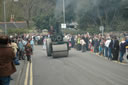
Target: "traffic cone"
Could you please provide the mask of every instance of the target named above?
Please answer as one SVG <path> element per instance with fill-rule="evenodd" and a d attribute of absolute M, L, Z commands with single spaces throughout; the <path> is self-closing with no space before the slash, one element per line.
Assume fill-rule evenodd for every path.
<path fill-rule="evenodd" d="M 91 52 L 93 52 L 93 48 L 91 46 Z"/>

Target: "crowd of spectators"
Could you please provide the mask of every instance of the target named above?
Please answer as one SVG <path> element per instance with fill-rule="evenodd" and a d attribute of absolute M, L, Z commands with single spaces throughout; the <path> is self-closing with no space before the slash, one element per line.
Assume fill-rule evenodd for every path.
<path fill-rule="evenodd" d="M 104 35 L 98 34 L 93 35 L 93 36 L 88 33 L 85 34 L 71 35 L 69 34 L 65 36 L 69 38 L 68 39 L 69 43 L 71 43 L 71 47 L 73 47 L 77 49 L 79 51 L 85 52 L 87 51 L 91 51 L 97 54 L 105 57 L 109 59 L 110 60 L 114 60 L 118 61 L 123 62 L 124 59 L 123 58 L 125 55 L 128 60 L 128 35 L 126 32 L 123 36 L 118 36 L 111 33 L 111 34 L 109 33 Z"/>
<path fill-rule="evenodd" d="M 34 40 L 33 42 L 32 36 L 27 36 L 23 35 L 17 36 L 9 36 L 0 34 L 0 85 L 10 85 L 10 80 L 12 79 L 11 76 L 15 71 L 16 73 L 16 69 L 15 65 L 20 65 L 19 59 L 20 60 L 25 60 L 26 57 L 27 59 L 27 61 L 31 63 L 31 56 L 33 53 L 33 48 L 34 50 L 33 44 L 34 46 Z"/>
<path fill-rule="evenodd" d="M 8 36 L 4 35 L 0 35 L 0 69 L 3 69 L 1 70 L 0 71 L 0 85 L 9 85 L 9 83 L 11 79 L 10 75 L 16 71 L 15 65 L 20 65 L 20 64 L 19 60 L 23 60 L 27 59 L 27 61 L 31 63 L 31 55 L 33 54 L 34 46 L 35 45 L 46 45 L 46 37 L 49 37 L 47 36 L 40 35 L 32 34 L 34 35 L 28 34 L 24 34 L 20 35 L 13 35 Z M 84 34 L 82 34 L 74 35 L 68 34 L 64 35 L 64 38 L 68 40 L 70 48 L 76 48 L 76 50 L 84 52 L 89 51 L 93 52 L 97 54 L 105 57 L 109 59 L 110 60 L 114 60 L 118 61 L 123 62 L 124 58 L 124 55 L 128 60 L 128 36 L 126 33 L 125 35 L 121 37 L 122 36 L 117 36 L 113 34 L 107 34 L 103 35 L 99 34 L 91 35 L 88 33 Z M 44 46 L 43 46 L 41 47 L 46 47 Z"/>

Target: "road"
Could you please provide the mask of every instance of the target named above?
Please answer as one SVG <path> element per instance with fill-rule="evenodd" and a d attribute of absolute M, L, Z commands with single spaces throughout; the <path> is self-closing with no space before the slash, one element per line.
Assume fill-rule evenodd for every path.
<path fill-rule="evenodd" d="M 46 54 L 45 50 L 42 49 L 42 46 L 36 46 L 34 52 L 34 54 L 32 60 L 32 65 L 29 66 L 32 66 L 32 72 L 30 72 L 30 80 L 33 84 L 34 85 L 128 85 L 128 65 L 124 65 L 113 62 L 105 59 L 105 58 L 97 56 L 95 54 L 88 52 L 83 53 L 74 49 L 70 50 L 69 57 L 62 58 L 58 58 L 54 59 L 51 57 L 47 57 Z M 32 80 L 31 78 L 32 76 Z"/>

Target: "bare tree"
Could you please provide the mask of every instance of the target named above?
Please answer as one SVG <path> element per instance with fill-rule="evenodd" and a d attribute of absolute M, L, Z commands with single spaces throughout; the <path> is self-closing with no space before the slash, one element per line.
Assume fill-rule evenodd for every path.
<path fill-rule="evenodd" d="M 27 24 L 27 27 L 30 28 L 30 22 L 32 13 L 31 15 L 32 11 L 32 8 L 33 10 L 34 2 L 37 0 L 20 0 L 18 4 L 20 5 L 18 5 L 19 7 L 18 8 L 22 9 L 21 12 L 23 17 Z"/>

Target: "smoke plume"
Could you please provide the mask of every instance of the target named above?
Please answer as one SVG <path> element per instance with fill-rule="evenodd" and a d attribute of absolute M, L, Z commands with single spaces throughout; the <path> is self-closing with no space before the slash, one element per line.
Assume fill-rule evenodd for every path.
<path fill-rule="evenodd" d="M 87 12 L 87 11 L 91 10 L 91 9 L 99 4 L 100 0 L 64 0 L 65 2 L 65 10 L 69 9 L 67 7 L 70 5 L 74 7 L 74 11 L 76 14 L 76 15 L 81 11 Z M 55 13 L 55 17 L 59 17 L 64 15 L 62 15 L 63 11 L 63 0 L 57 0 L 56 3 Z"/>

